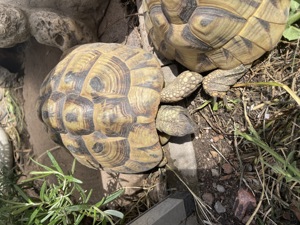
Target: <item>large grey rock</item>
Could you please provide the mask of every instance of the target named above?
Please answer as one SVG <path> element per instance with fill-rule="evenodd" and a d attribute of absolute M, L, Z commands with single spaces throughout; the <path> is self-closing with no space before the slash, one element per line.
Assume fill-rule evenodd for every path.
<path fill-rule="evenodd" d="M 0 47 L 4 48 L 11 47 L 17 44 L 25 41 L 29 39 L 31 33 L 39 43 L 60 48 L 61 50 L 65 50 L 75 45 L 98 41 L 97 40 L 97 33 L 99 24 L 104 15 L 110 0 L 46 0 L 0 0 Z"/>

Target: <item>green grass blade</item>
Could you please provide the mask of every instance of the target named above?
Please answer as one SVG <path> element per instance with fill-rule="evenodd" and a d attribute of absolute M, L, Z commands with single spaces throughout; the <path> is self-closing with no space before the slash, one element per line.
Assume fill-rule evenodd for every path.
<path fill-rule="evenodd" d="M 78 184 L 82 184 L 83 182 L 80 180 L 72 176 L 65 176 L 65 180 L 66 178 L 69 182 L 73 182 Z"/>
<path fill-rule="evenodd" d="M 12 210 L 11 214 L 14 215 L 18 215 L 24 212 L 32 207 L 33 206 L 29 205 L 23 204 L 23 206 L 19 206 L 16 210 Z M 10 208 L 13 209 L 13 207 Z"/>
<path fill-rule="evenodd" d="M 31 158 L 31 162 L 32 161 L 39 166 L 43 168 L 47 171 L 56 171 L 51 168 L 43 164 L 42 164 Z"/>
<path fill-rule="evenodd" d="M 14 187 L 17 191 L 20 196 L 27 202 L 30 203 L 34 203 L 32 201 L 27 195 L 18 185 L 14 185 Z"/>
<path fill-rule="evenodd" d="M 124 189 L 121 189 L 111 194 L 106 197 L 104 203 L 103 201 L 103 205 L 105 205 L 109 203 L 114 200 L 120 196 L 124 193 Z"/>
<path fill-rule="evenodd" d="M 59 173 L 64 174 L 64 172 L 63 171 L 54 157 L 49 150 L 48 152 L 47 150 L 47 154 L 49 158 L 50 159 L 52 164 Z"/>
<path fill-rule="evenodd" d="M 38 209 L 35 209 L 31 215 L 29 220 L 28 225 L 30 225 L 35 224 L 33 223 L 36 218 L 36 217 L 38 214 L 40 210 L 41 209 L 36 208 Z"/>
<path fill-rule="evenodd" d="M 41 187 L 40 190 L 40 199 L 43 201 L 45 201 L 45 194 L 47 186 L 47 184 L 48 183 L 44 182 Z"/>

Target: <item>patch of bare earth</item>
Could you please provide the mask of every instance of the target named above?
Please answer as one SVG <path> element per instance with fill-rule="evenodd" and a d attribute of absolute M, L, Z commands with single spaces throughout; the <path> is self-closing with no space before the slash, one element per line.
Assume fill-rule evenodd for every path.
<path fill-rule="evenodd" d="M 294 155 L 293 162 L 297 162 L 299 169 L 300 157 L 300 129 L 300 119 L 299 106 L 291 96 L 281 87 L 264 85 L 258 86 L 253 85 L 249 87 L 232 88 L 227 94 L 225 103 L 221 99 L 217 102 L 218 108 L 215 112 L 210 104 L 203 108 L 199 109 L 209 99 L 200 89 L 196 96 L 191 96 L 189 109 L 199 126 L 199 133 L 195 135 L 193 142 L 197 157 L 200 195 L 209 204 L 218 223 L 223 224 L 245 224 L 254 210 L 259 201 L 261 205 L 252 223 L 257 225 L 259 220 L 266 224 L 295 224 L 299 223 L 299 195 L 295 195 L 286 183 L 284 177 L 279 177 L 269 168 L 262 168 L 257 159 L 262 155 L 271 165 L 276 163 L 270 155 L 263 151 L 259 154 L 258 147 L 241 138 L 234 135 L 236 130 L 249 133 L 248 129 L 251 123 L 260 136 L 260 138 L 279 154 L 286 158 L 292 151 Z M 276 81 L 288 85 L 299 97 L 300 87 L 300 60 L 299 55 L 300 51 L 297 42 L 281 42 L 278 47 L 255 62 L 252 68 L 239 82 L 243 86 L 247 83 L 270 82 Z M 239 195 L 243 189 L 254 198 L 255 202 L 250 204 L 250 200 L 239 204 Z M 242 215 L 238 215 L 240 206 L 244 207 Z M 262 176 L 266 177 L 263 184 Z M 262 191 L 264 194 L 260 202 Z M 248 116 L 249 122 L 245 120 Z M 294 190 L 299 189 L 297 185 Z"/>

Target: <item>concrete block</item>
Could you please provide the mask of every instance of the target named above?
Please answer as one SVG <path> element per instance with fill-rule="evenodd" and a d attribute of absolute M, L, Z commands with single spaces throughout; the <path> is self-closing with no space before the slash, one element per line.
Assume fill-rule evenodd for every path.
<path fill-rule="evenodd" d="M 195 206 L 194 201 L 192 195 L 188 192 L 179 192 L 167 198 L 147 211 L 139 217 L 127 225 L 184 225 L 183 221 L 187 220 L 187 219 L 195 210 Z"/>

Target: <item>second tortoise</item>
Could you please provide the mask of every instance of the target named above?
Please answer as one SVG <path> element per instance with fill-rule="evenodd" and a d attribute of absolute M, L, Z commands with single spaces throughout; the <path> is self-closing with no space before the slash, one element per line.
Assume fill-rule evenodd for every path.
<path fill-rule="evenodd" d="M 290 0 L 229 0 L 225 1 L 219 0 L 143 0 L 143 4 L 146 28 L 148 35 L 156 50 L 163 54 L 166 58 L 177 61 L 192 71 L 199 72 L 210 71 L 215 70 L 206 76 L 203 81 L 204 89 L 210 96 L 223 97 L 228 89 L 240 78 L 245 74 L 252 63 L 266 52 L 274 48 L 282 36 L 289 13 Z"/>

